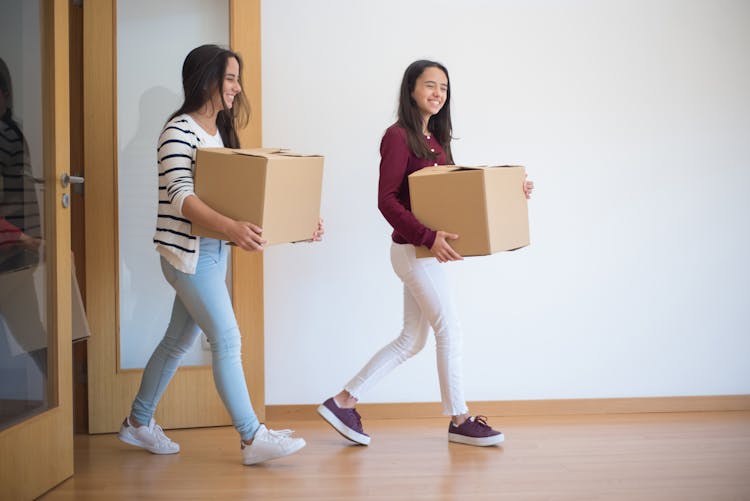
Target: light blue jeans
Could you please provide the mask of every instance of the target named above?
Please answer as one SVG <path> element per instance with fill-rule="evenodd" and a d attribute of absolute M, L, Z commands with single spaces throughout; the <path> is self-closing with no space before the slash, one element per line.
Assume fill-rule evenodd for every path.
<path fill-rule="evenodd" d="M 252 439 L 260 425 L 252 407 L 243 370 L 241 356 L 241 337 L 226 284 L 227 257 L 229 253 L 226 243 L 219 240 L 201 237 L 198 263 L 195 274 L 187 274 L 176 269 L 162 257 L 161 265 L 164 276 L 176 292 L 170 323 L 162 340 L 150 358 L 144 371 L 139 391 L 133 403 L 132 414 L 140 423 L 148 424 L 162 395 L 177 369 L 181 360 L 203 330 L 211 346 L 213 376 L 218 392 L 230 415 L 234 426 L 244 440 Z"/>

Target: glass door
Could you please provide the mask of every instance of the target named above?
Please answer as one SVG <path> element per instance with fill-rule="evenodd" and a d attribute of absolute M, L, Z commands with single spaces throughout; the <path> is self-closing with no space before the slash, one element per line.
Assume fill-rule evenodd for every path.
<path fill-rule="evenodd" d="M 44 152 L 42 108 L 39 6 L 17 0 L 4 2 L 5 11 L 0 22 L 0 159 L 0 430 L 47 410 L 50 403 L 48 396 L 48 339 L 46 302 L 47 270 L 45 236 L 46 222 L 44 218 L 45 194 L 43 163 Z"/>
<path fill-rule="evenodd" d="M 0 499 L 24 499 L 37 497 L 73 474 L 72 388 L 71 383 L 71 295 L 69 185 L 61 180 L 69 169 L 68 3 L 49 0 L 2 0 L 0 20 L 0 239 L 0 451 Z"/>

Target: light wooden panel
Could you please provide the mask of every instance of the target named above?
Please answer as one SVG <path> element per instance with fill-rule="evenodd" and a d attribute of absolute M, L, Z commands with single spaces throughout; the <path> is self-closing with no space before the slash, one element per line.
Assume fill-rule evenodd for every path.
<path fill-rule="evenodd" d="M 255 411 L 261 421 L 265 419 L 264 319 L 263 284 L 263 253 L 249 253 L 235 248 L 232 252 L 232 294 L 236 316 L 243 338 L 243 363 L 249 391 Z M 251 106 L 251 118 L 249 126 L 239 132 L 240 141 L 243 147 L 262 147 L 261 72 L 261 39 L 260 0 L 230 0 L 230 40 L 231 48 L 240 55 L 244 62 L 243 91 Z"/>
<path fill-rule="evenodd" d="M 114 369 L 116 365 L 116 350 L 114 344 L 117 332 L 116 315 L 116 224 L 114 188 L 115 143 L 114 124 L 115 101 L 114 88 L 113 2 L 86 2 L 83 20 L 83 51 L 84 73 L 83 83 L 84 161 L 86 165 L 86 187 L 85 236 L 86 260 L 85 287 L 87 291 L 86 310 L 92 334 L 88 341 L 89 427 L 90 432 L 112 431 L 111 420 L 115 411 L 113 401 L 119 389 L 114 380 Z M 92 65 L 89 61 L 99 61 Z"/>
<path fill-rule="evenodd" d="M 687 412 L 750 411 L 750 395 L 728 395 L 724 396 L 707 396 L 577 399 L 503 401 L 486 401 L 468 402 L 470 413 L 491 416 L 531 416 L 646 413 Z M 437 401 L 424 403 L 362 403 L 356 407 L 364 419 L 401 419 L 442 417 L 442 406 Z M 268 419 L 274 421 L 319 419 L 316 410 L 317 405 L 269 405 L 266 410 Z"/>
<path fill-rule="evenodd" d="M 42 81 L 43 102 L 45 203 L 44 207 L 45 235 L 47 254 L 47 319 L 49 328 L 48 367 L 50 395 L 50 410 L 0 432 L 0 499 L 30 499 L 35 498 L 73 474 L 72 391 L 71 367 L 70 222 L 69 210 L 61 208 L 62 194 L 70 190 L 61 186 L 60 175 L 67 170 L 69 155 L 68 8 L 67 1 L 46 0 L 41 3 L 42 21 Z"/>
<path fill-rule="evenodd" d="M 251 109 L 251 118 L 249 126 L 239 132 L 240 140 L 243 148 L 262 147 L 262 123 L 261 60 L 261 0 L 230 0 L 230 40 L 231 48 L 239 54 L 243 60 L 244 66 L 244 73 L 242 77 L 244 82 L 243 92 L 250 103 Z"/>
<path fill-rule="evenodd" d="M 127 414 L 140 382 L 142 370 L 118 370 L 119 356 L 117 208 L 116 91 L 116 12 L 114 0 L 84 3 L 84 154 L 86 166 L 86 304 L 92 335 L 88 342 L 89 433 L 115 432 Z M 243 358 L 255 409 L 262 419 L 264 412 L 262 293 L 262 258 L 258 255 L 233 256 L 233 295 L 240 329 L 244 333 Z M 215 388 L 210 367 L 184 367 L 178 371 L 161 400 L 155 418 L 166 428 L 229 425 L 231 421 Z M 230 2 L 231 28 L 241 47 L 248 45 L 249 58 L 259 60 L 259 38 L 260 2 Z M 245 85 L 257 89 L 256 116 L 253 126 L 241 134 L 242 140 L 249 146 L 259 139 L 260 102 L 258 96 L 260 91 L 259 74 L 254 82 L 248 70 Z"/>

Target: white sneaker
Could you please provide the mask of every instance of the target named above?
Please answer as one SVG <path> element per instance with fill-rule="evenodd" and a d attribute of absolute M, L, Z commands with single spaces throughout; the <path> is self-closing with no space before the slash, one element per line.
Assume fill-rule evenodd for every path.
<path fill-rule="evenodd" d="M 168 438 L 164 433 L 161 427 L 154 422 L 156 421 L 152 418 L 147 426 L 133 426 L 127 417 L 123 422 L 117 437 L 125 443 L 146 449 L 153 454 L 174 454 L 180 451 L 179 445 Z"/>
<path fill-rule="evenodd" d="M 290 437 L 294 430 L 271 430 L 266 428 L 266 426 L 261 424 L 255 435 L 251 444 L 247 445 L 241 440 L 241 446 L 244 465 L 249 465 L 290 455 L 302 449 L 306 444 L 304 439 Z"/>

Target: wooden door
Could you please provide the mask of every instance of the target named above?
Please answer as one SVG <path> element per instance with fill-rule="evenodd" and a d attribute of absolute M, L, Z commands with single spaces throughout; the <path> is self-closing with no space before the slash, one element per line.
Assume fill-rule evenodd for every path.
<path fill-rule="evenodd" d="M 41 104 L 40 128 L 36 132 L 28 130 L 33 120 L 16 121 L 14 138 L 24 137 L 15 144 L 25 144 L 29 160 L 23 170 L 32 173 L 24 204 L 39 217 L 39 224 L 25 226 L 24 222 L 16 222 L 24 235 L 33 235 L 33 225 L 39 229 L 40 245 L 34 250 L 36 258 L 1 275 L 3 293 L 9 293 L 8 276 L 22 277 L 23 273 L 33 270 L 35 297 L 33 303 L 17 308 L 29 320 L 23 324 L 4 318 L 6 341 L 12 337 L 24 345 L 20 338 L 31 333 L 33 312 L 37 307 L 46 333 L 44 346 L 22 351 L 16 358 L 32 353 L 46 352 L 46 357 L 36 359 L 38 368 L 46 373 L 43 406 L 0 430 L 0 499 L 30 499 L 39 496 L 73 474 L 72 386 L 71 379 L 71 295 L 70 210 L 62 198 L 69 197 L 70 186 L 63 187 L 61 177 L 69 169 L 68 6 L 66 1 L 44 0 L 37 2 L 4 2 L 4 9 L 16 5 L 21 13 L 17 20 L 5 9 L 3 22 L 23 22 L 23 60 L 18 66 L 25 70 L 12 75 L 16 97 L 22 93 L 36 93 L 36 81 L 25 78 L 27 72 L 39 71 L 40 94 L 25 102 Z M 30 15 L 34 20 L 31 30 L 39 29 L 40 40 L 28 47 L 26 23 Z M 7 176 L 3 183 L 4 205 L 9 201 L 8 194 L 13 188 Z M 21 296 L 20 292 L 12 296 L 4 295 L 5 303 Z M 4 59 L 14 47 L 3 46 Z M 41 144 L 42 153 L 30 149 L 35 144 Z M 16 217 L 3 213 L 6 222 Z M 14 26 L 3 26 L 2 30 L 13 30 Z M 7 401 L 3 401 L 4 409 L 8 409 Z"/>
<path fill-rule="evenodd" d="M 118 271 L 117 135 L 116 44 L 117 9 L 115 0 L 102 0 L 83 4 L 83 57 L 84 157 L 86 177 L 85 208 L 86 309 L 91 332 L 88 342 L 88 420 L 90 433 L 115 432 L 128 412 L 142 377 L 142 369 L 122 369 L 119 362 Z M 243 362 L 253 405 L 260 418 L 264 419 L 262 256 L 234 251 L 232 261 L 232 292 L 234 305 L 243 339 Z M 158 407 L 155 419 L 165 428 L 174 428 L 229 425 L 231 421 L 215 389 L 210 366 L 182 367 L 171 382 Z M 260 146 L 260 0 L 231 0 L 229 4 L 231 46 L 243 56 L 246 66 L 244 79 L 253 114 L 250 126 L 239 134 L 245 147 Z"/>

